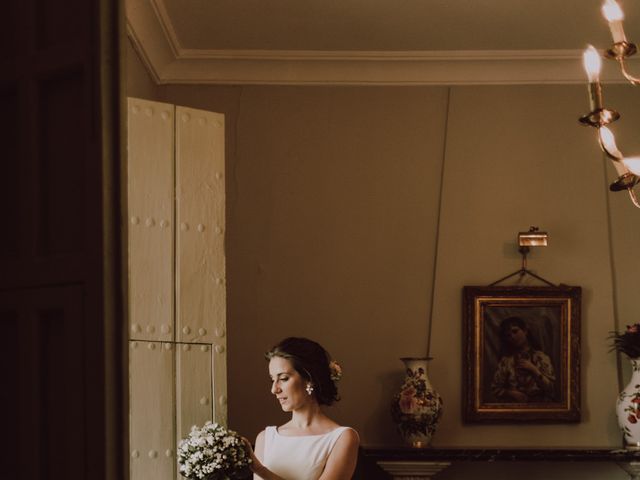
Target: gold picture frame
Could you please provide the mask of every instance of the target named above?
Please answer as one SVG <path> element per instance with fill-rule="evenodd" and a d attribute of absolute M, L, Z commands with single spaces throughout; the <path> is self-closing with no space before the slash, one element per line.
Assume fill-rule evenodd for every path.
<path fill-rule="evenodd" d="M 465 286 L 463 290 L 463 337 L 464 341 L 463 376 L 463 419 L 468 423 L 573 422 L 580 422 L 580 335 L 581 287 L 563 285 L 544 287 L 518 286 Z"/>

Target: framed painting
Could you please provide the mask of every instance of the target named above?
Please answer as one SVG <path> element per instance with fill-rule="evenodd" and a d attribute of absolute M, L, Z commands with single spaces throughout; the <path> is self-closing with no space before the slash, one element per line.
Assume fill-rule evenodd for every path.
<path fill-rule="evenodd" d="M 463 337 L 464 341 L 463 376 L 463 417 L 466 422 L 512 423 L 517 422 L 580 422 L 580 326 L 581 288 L 573 286 L 543 287 L 519 286 L 465 286 L 463 292 Z"/>

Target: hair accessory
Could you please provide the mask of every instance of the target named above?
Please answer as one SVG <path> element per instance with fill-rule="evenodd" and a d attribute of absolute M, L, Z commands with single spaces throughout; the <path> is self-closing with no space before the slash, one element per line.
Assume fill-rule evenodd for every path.
<path fill-rule="evenodd" d="M 339 381 L 342 377 L 342 369 L 341 367 L 336 361 L 332 360 L 329 364 L 330 376 L 331 380 L 335 382 Z"/>
<path fill-rule="evenodd" d="M 305 388 L 306 391 L 309 396 L 313 394 L 314 389 L 313 385 L 309 382 L 308 382 Z"/>

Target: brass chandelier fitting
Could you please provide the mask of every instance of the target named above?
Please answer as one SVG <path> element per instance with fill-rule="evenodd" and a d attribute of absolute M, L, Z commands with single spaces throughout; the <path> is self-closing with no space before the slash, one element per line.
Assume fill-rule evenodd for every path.
<path fill-rule="evenodd" d="M 590 106 L 590 112 L 584 115 L 579 119 L 582 124 L 596 128 L 598 133 L 598 141 L 601 149 L 612 162 L 618 175 L 618 179 L 609 186 L 611 191 L 627 191 L 635 207 L 640 208 L 640 203 L 633 189 L 640 181 L 640 157 L 625 157 L 616 146 L 615 137 L 607 125 L 619 119 L 620 115 L 617 111 L 603 107 L 602 98 L 602 88 L 599 77 L 601 66 L 601 54 L 590 44 L 583 54 L 584 66 L 587 74 Z M 603 55 L 608 59 L 617 60 L 623 75 L 632 85 L 640 85 L 640 78 L 633 77 L 627 70 L 626 59 L 637 52 L 637 47 L 634 43 L 628 42 L 623 27 L 622 22 L 624 15 L 616 0 L 605 0 L 602 9 L 603 14 L 608 22 L 614 44 Z"/>

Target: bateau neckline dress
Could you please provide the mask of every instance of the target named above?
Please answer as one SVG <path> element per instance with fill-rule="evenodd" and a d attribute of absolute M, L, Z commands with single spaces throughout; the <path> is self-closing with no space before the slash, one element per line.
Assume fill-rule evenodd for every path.
<path fill-rule="evenodd" d="M 295 436 L 287 436 L 279 433 L 276 426 L 267 426 L 265 432 L 263 463 L 270 471 L 287 480 L 317 480 L 323 471 L 330 453 L 343 432 L 351 427 L 340 426 L 329 432 L 322 434 Z"/>

